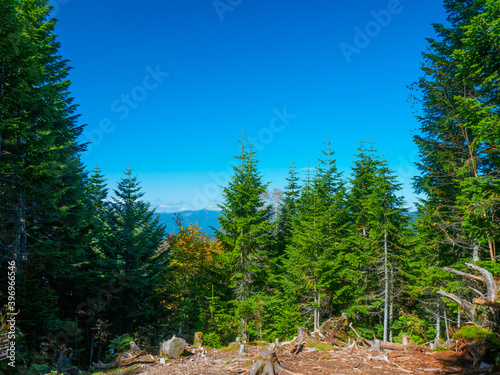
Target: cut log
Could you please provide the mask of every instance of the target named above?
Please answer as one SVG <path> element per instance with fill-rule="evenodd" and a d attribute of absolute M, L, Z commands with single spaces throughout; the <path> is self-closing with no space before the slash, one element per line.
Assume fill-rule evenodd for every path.
<path fill-rule="evenodd" d="M 382 349 L 392 350 L 405 351 L 411 351 L 428 352 L 432 352 L 433 351 L 429 348 L 424 346 L 414 344 L 414 343 L 410 341 L 408 345 L 398 344 L 400 343 L 394 343 L 382 341 L 380 345 Z"/>
<path fill-rule="evenodd" d="M 293 373 L 289 367 L 284 365 L 280 363 L 278 359 L 275 351 L 266 350 L 262 352 L 258 359 L 250 369 L 249 375 L 274 375 L 278 374 L 297 375 L 302 375 L 297 373 Z"/>
<path fill-rule="evenodd" d="M 160 357 L 179 358 L 183 354 L 185 350 L 187 345 L 186 341 L 182 339 L 177 337 L 173 337 L 173 338 L 161 344 L 159 355 Z"/>

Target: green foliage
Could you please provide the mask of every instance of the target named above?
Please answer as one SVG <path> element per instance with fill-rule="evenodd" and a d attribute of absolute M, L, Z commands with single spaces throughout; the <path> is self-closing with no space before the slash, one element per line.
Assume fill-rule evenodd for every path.
<path fill-rule="evenodd" d="M 321 351 L 328 351 L 336 349 L 331 345 L 327 344 L 319 344 L 315 346 L 315 348 Z"/>
<path fill-rule="evenodd" d="M 406 313 L 401 310 L 398 319 L 395 320 L 393 324 L 393 328 L 395 332 L 394 341 L 398 343 L 402 343 L 402 334 L 407 336 L 418 345 L 431 340 L 436 336 L 436 329 L 427 321 L 419 317 L 416 312 Z"/>
<path fill-rule="evenodd" d="M 266 190 L 267 184 L 263 183 L 257 169 L 257 161 L 252 146 L 241 142 L 241 154 L 235 158 L 240 162 L 233 167 L 234 175 L 228 186 L 224 188 L 223 193 L 224 202 L 220 205 L 221 212 L 218 218 L 221 226 L 221 230 L 216 231 L 216 235 L 223 248 L 225 265 L 230 274 L 230 284 L 235 300 L 235 306 L 239 308 L 238 315 L 241 320 L 240 332 L 244 337 L 247 333 L 247 308 L 246 301 L 252 293 L 265 285 L 266 273 L 269 251 L 271 209 L 265 206 L 261 197 Z"/>
<path fill-rule="evenodd" d="M 449 351 L 449 350 L 443 347 L 438 347 L 434 349 L 433 348 L 433 352 L 445 351 Z"/>
<path fill-rule="evenodd" d="M 210 332 L 212 333 L 205 334 L 203 338 L 203 344 L 205 347 L 212 348 L 221 348 L 222 346 L 222 341 L 220 335 L 214 332 Z"/>
<path fill-rule="evenodd" d="M 130 342 L 134 340 L 132 336 L 128 334 L 124 334 L 124 335 L 119 336 L 111 340 L 110 339 L 109 349 L 114 349 L 115 353 L 117 353 L 125 351 L 129 349 L 130 347 Z"/>
<path fill-rule="evenodd" d="M 467 325 L 461 327 L 459 331 L 458 331 L 452 336 L 456 340 L 460 339 L 471 340 L 481 340 L 486 339 L 496 347 L 500 349 L 500 340 L 497 335 L 493 332 L 480 328 L 475 325 Z"/>

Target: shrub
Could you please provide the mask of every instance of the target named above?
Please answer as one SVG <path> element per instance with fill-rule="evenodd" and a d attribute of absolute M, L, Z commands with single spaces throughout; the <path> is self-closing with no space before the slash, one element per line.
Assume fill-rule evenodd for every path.
<path fill-rule="evenodd" d="M 221 337 L 217 333 L 213 332 L 206 334 L 203 338 L 203 345 L 209 348 L 219 348 L 222 346 Z"/>
<path fill-rule="evenodd" d="M 110 341 L 109 349 L 114 349 L 115 353 L 118 353 L 127 350 L 130 346 L 129 342 L 134 340 L 134 338 L 128 334 L 124 334 L 124 335 L 118 337 Z"/>

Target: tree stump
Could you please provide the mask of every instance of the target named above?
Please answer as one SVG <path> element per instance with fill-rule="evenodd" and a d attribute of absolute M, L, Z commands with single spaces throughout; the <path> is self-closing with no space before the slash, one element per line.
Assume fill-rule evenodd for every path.
<path fill-rule="evenodd" d="M 280 363 L 278 359 L 275 351 L 268 350 L 262 352 L 258 359 L 250 369 L 249 375 L 274 375 L 282 373 L 285 374 L 293 374 L 288 367 Z"/>
<path fill-rule="evenodd" d="M 203 346 L 203 333 L 201 332 L 196 332 L 194 338 L 194 342 L 193 346 L 196 348 L 202 348 Z"/>
<path fill-rule="evenodd" d="M 410 344 L 410 340 L 408 336 L 406 335 L 402 335 L 402 343 L 405 347 L 406 346 Z"/>

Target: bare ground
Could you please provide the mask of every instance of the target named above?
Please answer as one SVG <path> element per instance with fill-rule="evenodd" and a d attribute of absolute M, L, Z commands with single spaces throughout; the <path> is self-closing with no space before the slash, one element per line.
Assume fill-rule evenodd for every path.
<path fill-rule="evenodd" d="M 397 351 L 386 353 L 376 352 L 364 349 L 348 349 L 332 351 L 307 350 L 296 355 L 291 355 L 287 349 L 280 348 L 276 350 L 279 361 L 288 366 L 296 374 L 332 375 L 353 374 L 416 374 L 500 374 L 500 367 L 496 366 L 480 368 L 480 363 L 473 367 L 472 362 L 465 360 L 462 353 L 443 351 L 428 353 Z M 179 359 L 171 359 L 164 364 L 160 363 L 158 357 L 149 355 L 142 357 L 143 363 L 136 364 L 111 372 L 120 375 L 178 375 L 247 375 L 252 365 L 257 359 L 261 351 L 266 350 L 267 346 L 251 346 L 248 353 L 241 357 L 237 357 L 237 350 L 218 350 L 212 349 L 195 351 L 195 354 Z"/>

